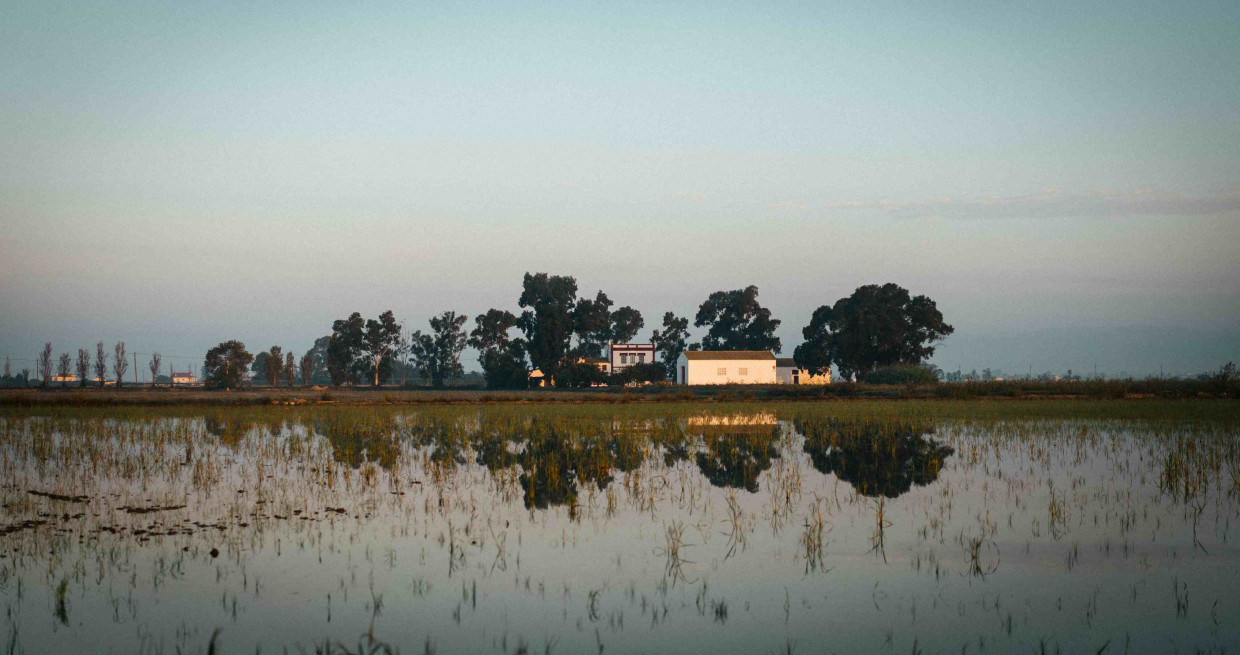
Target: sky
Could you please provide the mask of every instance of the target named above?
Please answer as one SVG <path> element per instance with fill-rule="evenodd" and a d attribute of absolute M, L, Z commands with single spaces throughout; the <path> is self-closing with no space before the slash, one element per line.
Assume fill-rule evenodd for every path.
<path fill-rule="evenodd" d="M 226 339 L 303 351 L 339 317 L 392 310 L 413 329 L 444 309 L 475 315 L 493 307 L 516 310 L 526 271 L 575 276 L 584 295 L 603 289 L 615 302 L 642 310 L 649 334 L 667 310 L 691 317 L 709 292 L 757 284 L 789 354 L 813 311 L 864 284 L 892 282 L 932 298 L 955 329 L 933 361 L 945 369 L 1054 370 L 1099 365 L 1111 373 L 1195 373 L 1240 358 L 1240 7 L 1229 2 L 861 3 L 255 3 L 9 2 L 0 4 L 0 351 L 19 371 L 47 340 L 57 353 L 119 340 L 177 366 L 200 365 L 206 349 Z"/>

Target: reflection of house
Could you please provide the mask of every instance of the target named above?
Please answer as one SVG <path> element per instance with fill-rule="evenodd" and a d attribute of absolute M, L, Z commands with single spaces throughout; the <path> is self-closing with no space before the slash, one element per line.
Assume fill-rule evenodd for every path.
<path fill-rule="evenodd" d="M 770 351 L 685 351 L 678 358 L 676 372 L 676 383 L 687 385 L 760 384 L 776 384 L 776 365 L 775 358 Z"/>
<path fill-rule="evenodd" d="M 642 344 L 627 343 L 623 344 L 608 344 L 608 359 L 611 371 L 619 373 L 629 366 L 640 364 L 656 363 L 654 344 Z"/>
<path fill-rule="evenodd" d="M 185 372 L 179 372 L 172 370 L 170 374 L 171 384 L 195 384 L 197 381 L 192 369 Z"/>
<path fill-rule="evenodd" d="M 777 379 L 779 384 L 830 384 L 830 371 L 828 371 L 820 375 L 811 375 L 797 367 L 792 358 L 776 358 Z"/>

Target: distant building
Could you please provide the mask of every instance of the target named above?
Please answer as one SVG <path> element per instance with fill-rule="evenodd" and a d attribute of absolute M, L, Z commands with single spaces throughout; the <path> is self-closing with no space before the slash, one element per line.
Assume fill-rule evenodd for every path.
<path fill-rule="evenodd" d="M 578 357 L 574 363 L 579 364 L 591 364 L 597 367 L 605 374 L 610 373 L 610 364 L 608 360 L 604 358 L 588 357 Z M 528 382 L 531 387 L 543 387 L 548 385 L 544 375 L 540 369 L 534 369 L 528 376 Z M 596 383 L 591 386 L 602 386 Z"/>
<path fill-rule="evenodd" d="M 171 384 L 175 385 L 180 384 L 196 384 L 197 380 L 191 368 L 184 372 L 178 372 L 173 369 L 170 373 Z"/>
<path fill-rule="evenodd" d="M 792 358 L 776 358 L 777 379 L 779 384 L 830 384 L 831 380 L 829 370 L 819 375 L 811 375 L 800 369 Z"/>
<path fill-rule="evenodd" d="M 770 351 L 684 351 L 678 359 L 676 369 L 676 383 L 684 385 L 764 384 L 776 384 L 776 359 Z"/>
<path fill-rule="evenodd" d="M 623 344 L 609 344 L 607 356 L 611 372 L 619 373 L 628 367 L 637 364 L 656 363 L 655 349 L 653 344 L 646 343 L 642 344 L 632 343 Z"/>
<path fill-rule="evenodd" d="M 50 377 L 50 382 L 55 383 L 73 383 L 78 381 L 78 376 L 75 374 L 69 374 L 67 375 L 54 375 Z"/>

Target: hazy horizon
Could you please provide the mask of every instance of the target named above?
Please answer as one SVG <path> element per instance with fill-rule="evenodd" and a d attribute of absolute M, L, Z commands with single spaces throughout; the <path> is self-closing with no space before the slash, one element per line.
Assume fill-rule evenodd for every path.
<path fill-rule="evenodd" d="M 277 344 L 301 353 L 339 317 L 392 310 L 413 329 L 444 309 L 476 315 L 494 307 L 515 311 L 523 272 L 574 275 L 584 296 L 599 289 L 645 316 L 644 340 L 668 310 L 689 318 L 710 292 L 757 284 L 789 355 L 812 312 L 865 284 L 893 282 L 932 298 L 955 329 L 933 361 L 945 370 L 1064 371 L 1193 374 L 1240 357 L 1240 39 L 1240 8 L 1234 3 L 965 7 L 949 3 L 894 9 L 775 4 L 459 6 L 452 11 L 393 3 L 167 5 L 133 2 L 93 5 L 11 2 L 0 15 L 0 351 L 19 372 L 48 340 L 57 354 L 119 341 L 182 368 L 221 340 L 239 339 L 254 352 Z"/>

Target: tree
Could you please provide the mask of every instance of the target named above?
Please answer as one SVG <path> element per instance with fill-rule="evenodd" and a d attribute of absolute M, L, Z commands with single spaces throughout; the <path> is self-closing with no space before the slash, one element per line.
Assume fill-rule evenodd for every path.
<path fill-rule="evenodd" d="M 103 342 L 97 342 L 96 357 L 94 364 L 94 370 L 96 377 L 99 381 L 100 387 L 105 386 L 105 377 L 107 370 L 107 356 Z"/>
<path fill-rule="evenodd" d="M 839 300 L 832 306 L 822 306 L 815 310 L 809 324 L 802 331 L 805 342 L 796 348 L 794 355 L 797 366 L 811 374 L 821 374 L 834 363 L 845 377 L 861 377 L 878 367 L 900 364 L 919 364 L 934 354 L 934 344 L 952 333 L 955 328 L 945 323 L 934 302 L 925 296 L 910 297 L 909 292 L 896 284 L 860 286 L 851 296 Z"/>
<path fill-rule="evenodd" d="M 79 380 L 79 386 L 84 387 L 86 386 L 91 366 L 91 360 L 89 351 L 85 349 L 79 349 L 76 362 L 76 370 Z M 7 376 L 7 360 L 6 362 L 6 378 Z"/>
<path fill-rule="evenodd" d="M 610 341 L 616 343 L 629 343 L 644 326 L 644 319 L 639 311 L 629 306 L 623 306 L 611 313 Z"/>
<path fill-rule="evenodd" d="M 758 304 L 758 286 L 751 285 L 743 289 L 713 292 L 699 308 L 693 325 L 709 328 L 700 346 L 706 350 L 766 350 L 779 351 L 781 347 L 780 339 L 773 334 L 782 321 L 771 318 L 771 312 Z"/>
<path fill-rule="evenodd" d="M 122 387 L 124 373 L 127 371 L 128 363 L 126 356 L 125 343 L 122 341 L 116 344 L 114 348 L 114 353 L 113 370 L 116 376 L 116 383 L 118 388 Z"/>
<path fill-rule="evenodd" d="M 663 317 L 663 331 L 655 330 L 652 334 L 651 341 L 662 362 L 667 375 L 671 379 L 676 379 L 676 366 L 679 356 L 687 348 L 688 328 L 688 319 L 678 317 L 672 312 L 666 312 Z"/>
<path fill-rule="evenodd" d="M 296 359 L 293 353 L 289 351 L 286 355 L 283 371 L 287 384 L 290 388 L 294 386 L 298 369 Z"/>
<path fill-rule="evenodd" d="M 447 311 L 438 316 L 430 319 L 431 333 L 427 334 L 416 331 L 411 335 L 411 353 L 414 359 L 415 366 L 423 379 L 429 379 L 434 387 L 443 388 L 446 379 L 454 379 L 464 372 L 459 360 L 460 354 L 467 344 L 467 337 L 462 327 L 468 317 L 464 315 L 459 315 L 452 311 Z"/>
<path fill-rule="evenodd" d="M 346 319 L 337 320 L 333 324 L 333 332 L 327 346 L 327 367 L 333 386 L 339 386 L 347 382 L 358 382 L 360 378 L 359 361 L 363 347 L 365 323 L 360 314 L 355 312 Z"/>
<path fill-rule="evenodd" d="M 161 356 L 158 352 L 154 352 L 151 356 L 151 360 L 149 366 L 151 373 L 151 384 L 153 388 L 156 384 L 156 382 L 161 365 Z"/>
<path fill-rule="evenodd" d="M 509 330 L 517 325 L 519 319 L 510 312 L 491 308 L 486 314 L 481 314 L 475 317 L 475 329 L 471 332 L 468 344 L 479 351 L 479 360 L 488 388 L 525 388 L 528 383 L 528 368 L 526 364 L 526 352 L 524 339 L 510 339 Z"/>
<path fill-rule="evenodd" d="M 317 368 L 313 349 L 302 356 L 300 360 L 300 371 L 303 386 L 308 386 L 312 384 L 312 381 Z"/>
<path fill-rule="evenodd" d="M 60 377 L 62 388 L 67 386 L 66 378 L 70 375 L 72 368 L 72 357 L 67 353 L 62 353 L 60 356 L 58 361 L 57 374 Z"/>
<path fill-rule="evenodd" d="M 4 382 L 6 387 L 11 385 L 11 364 L 10 359 L 7 355 L 5 359 L 4 370 Z"/>
<path fill-rule="evenodd" d="M 252 376 L 256 380 L 268 380 L 268 368 L 270 357 L 270 353 L 266 351 L 260 351 L 254 358 L 251 366 Z"/>
<path fill-rule="evenodd" d="M 267 353 L 267 365 L 264 372 L 267 383 L 272 386 L 277 386 L 280 378 L 283 371 L 284 359 L 282 347 L 278 346 L 272 346 Z"/>
<path fill-rule="evenodd" d="M 362 343 L 365 351 L 369 358 L 369 370 L 373 375 L 373 385 L 377 387 L 391 369 L 391 362 L 387 359 L 390 353 L 399 346 L 401 335 L 401 328 L 395 320 L 392 310 L 388 310 L 382 313 L 377 320 L 371 319 L 366 322 Z"/>
<path fill-rule="evenodd" d="M 548 383 L 554 385 L 555 376 L 565 368 L 570 348 L 570 341 L 575 329 L 574 313 L 577 288 L 575 279 L 568 276 L 550 276 L 545 273 L 531 274 L 527 272 L 523 280 L 523 291 L 519 300 L 519 307 L 527 308 L 518 320 L 518 326 L 525 335 L 530 360 L 543 374 Z"/>
<path fill-rule="evenodd" d="M 311 372 L 308 377 L 303 374 L 303 379 L 307 384 L 330 383 L 331 377 L 327 369 L 328 355 L 328 349 L 331 343 L 331 334 L 316 339 L 312 347 L 306 354 L 310 358 Z"/>
<path fill-rule="evenodd" d="M 42 378 L 42 386 L 46 388 L 50 380 L 52 364 L 52 344 L 49 342 L 45 344 L 44 349 L 40 352 L 36 361 L 37 374 Z"/>
<path fill-rule="evenodd" d="M 240 387 L 244 381 L 247 370 L 254 359 L 253 355 L 247 352 L 243 343 L 234 340 L 221 343 L 207 352 L 204 362 L 204 385 L 209 388 L 221 388 L 230 389 Z"/>
<path fill-rule="evenodd" d="M 601 357 L 603 346 L 611 337 L 611 316 L 609 308 L 614 304 L 601 289 L 596 295 L 595 299 L 581 298 L 577 300 L 572 312 L 573 330 L 578 339 L 578 354 L 587 357 Z"/>

